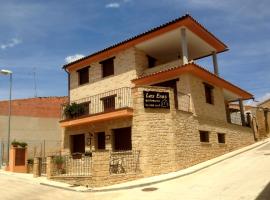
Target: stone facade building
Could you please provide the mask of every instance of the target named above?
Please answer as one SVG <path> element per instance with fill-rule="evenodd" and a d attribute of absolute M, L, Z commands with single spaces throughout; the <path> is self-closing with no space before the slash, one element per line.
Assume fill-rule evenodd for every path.
<path fill-rule="evenodd" d="M 252 118 L 254 132 L 256 135 L 256 139 L 259 140 L 269 137 L 270 129 L 270 99 L 268 99 L 259 103 L 255 106 L 245 106 L 245 110 L 246 112 L 251 114 Z"/>
<path fill-rule="evenodd" d="M 63 152 L 68 153 L 92 154 L 92 166 L 93 174 L 88 180 L 88 184 L 99 186 L 125 181 L 141 177 L 146 177 L 176 171 L 253 143 L 254 139 L 252 130 L 247 124 L 243 108 L 243 100 L 252 99 L 253 95 L 220 77 L 217 59 L 217 54 L 228 50 L 227 46 L 218 39 L 190 16 L 186 15 L 156 28 L 73 62 L 63 66 L 69 76 L 69 93 L 70 103 L 62 109 L 64 116 L 60 123 L 62 127 Z M 195 63 L 198 59 L 212 55 L 213 60 L 214 72 L 211 72 Z M 125 176 L 121 176 L 121 171 L 115 174 L 110 170 L 114 162 L 113 155 L 118 152 L 123 155 L 117 165 L 122 165 Z M 128 174 L 124 164 L 130 162 L 124 157 L 136 154 L 136 160 L 130 161 L 133 166 L 135 161 L 136 174 Z M 240 122 L 234 123 L 234 116 L 228 106 L 230 102 L 237 102 L 240 108 L 237 115 Z"/>

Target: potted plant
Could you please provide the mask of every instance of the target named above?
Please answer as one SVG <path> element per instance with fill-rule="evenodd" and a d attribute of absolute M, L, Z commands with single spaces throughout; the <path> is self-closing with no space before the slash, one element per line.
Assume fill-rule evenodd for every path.
<path fill-rule="evenodd" d="M 54 163 L 56 164 L 57 168 L 58 169 L 62 169 L 63 167 L 63 163 L 64 165 L 65 160 L 63 156 L 58 156 L 54 157 Z"/>
<path fill-rule="evenodd" d="M 82 153 L 76 152 L 74 153 L 72 153 L 72 158 L 75 159 L 81 159 L 82 157 Z"/>
<path fill-rule="evenodd" d="M 74 118 L 74 117 L 82 115 L 84 113 L 84 109 L 82 105 L 80 104 L 78 104 L 74 102 L 74 103 L 66 105 L 64 109 L 64 113 L 67 119 L 68 118 Z"/>
<path fill-rule="evenodd" d="M 92 152 L 90 151 L 86 151 L 85 154 L 85 156 L 92 157 Z"/>
<path fill-rule="evenodd" d="M 31 157 L 30 159 L 27 159 L 27 173 L 33 173 L 33 165 L 34 161 Z"/>
<path fill-rule="evenodd" d="M 27 143 L 23 142 L 19 143 L 19 146 L 23 148 L 26 148 L 27 147 Z"/>
<path fill-rule="evenodd" d="M 18 147 L 20 143 L 14 139 L 11 144 L 13 147 Z"/>

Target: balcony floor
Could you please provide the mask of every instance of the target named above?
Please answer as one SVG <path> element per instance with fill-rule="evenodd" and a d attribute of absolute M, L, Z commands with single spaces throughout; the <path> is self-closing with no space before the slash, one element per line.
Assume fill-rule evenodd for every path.
<path fill-rule="evenodd" d="M 68 127 L 80 125 L 90 123 L 98 122 L 103 121 L 120 118 L 131 117 L 133 116 L 133 109 L 131 108 L 122 108 L 109 112 L 96 114 L 83 116 L 82 117 L 73 119 L 65 120 L 60 121 L 60 126 L 63 127 Z"/>

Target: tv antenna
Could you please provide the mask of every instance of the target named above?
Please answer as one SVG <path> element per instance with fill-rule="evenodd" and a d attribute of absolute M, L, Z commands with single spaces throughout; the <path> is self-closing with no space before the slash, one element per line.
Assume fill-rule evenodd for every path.
<path fill-rule="evenodd" d="M 36 73 L 36 67 L 34 67 L 33 70 L 34 86 L 34 97 L 37 97 L 37 86 Z"/>

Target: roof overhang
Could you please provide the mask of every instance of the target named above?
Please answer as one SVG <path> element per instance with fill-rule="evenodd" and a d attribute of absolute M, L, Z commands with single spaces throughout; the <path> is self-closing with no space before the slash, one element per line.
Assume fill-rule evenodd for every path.
<path fill-rule="evenodd" d="M 162 80 L 169 80 L 173 78 L 175 78 L 182 74 L 186 73 L 190 73 L 214 85 L 222 88 L 228 91 L 233 94 L 235 94 L 239 96 L 239 98 L 245 99 L 249 99 L 253 98 L 253 95 L 246 91 L 219 77 L 194 63 L 190 63 L 185 65 L 177 67 L 176 67 L 162 71 L 157 72 L 152 74 L 143 76 L 133 80 L 131 81 L 136 85 L 147 85 L 157 83 L 161 81 Z"/>
<path fill-rule="evenodd" d="M 111 56 L 119 52 L 124 50 L 135 46 L 146 41 L 162 35 L 164 34 L 180 28 L 181 27 L 185 27 L 193 34 L 199 37 L 203 41 L 213 48 L 217 53 L 225 51 L 228 49 L 227 46 L 218 39 L 199 23 L 193 18 L 189 14 L 182 17 L 160 26 L 150 30 L 146 32 L 124 41 L 102 50 L 95 53 L 73 62 L 62 66 L 69 71 L 73 71 L 79 67 L 86 66 L 93 62 L 96 62 Z"/>

